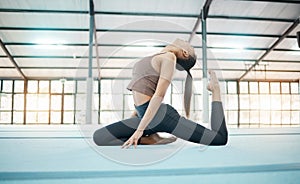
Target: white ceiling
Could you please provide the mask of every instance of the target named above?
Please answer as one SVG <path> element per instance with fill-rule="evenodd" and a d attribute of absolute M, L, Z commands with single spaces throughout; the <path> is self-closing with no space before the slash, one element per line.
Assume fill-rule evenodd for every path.
<path fill-rule="evenodd" d="M 89 7 L 88 0 L 13 0 L 0 0 L 0 37 L 26 77 L 38 79 L 73 78 L 81 78 L 87 76 L 87 58 L 89 38 Z M 131 67 L 138 58 L 160 51 L 163 46 L 177 38 L 188 40 L 195 25 L 205 1 L 193 0 L 175 0 L 171 1 L 157 0 L 94 0 L 95 8 L 95 19 L 97 30 L 101 68 L 101 74 L 103 78 L 128 78 L 131 74 Z M 275 43 L 300 15 L 300 2 L 285 1 L 286 3 L 278 2 L 242 0 L 213 0 L 210 6 L 207 22 L 208 67 L 217 70 L 224 80 L 237 80 Z M 261 63 L 245 76 L 244 80 L 300 80 L 300 51 L 295 36 L 300 29 L 299 24 L 292 32 L 265 57 Z M 6 56 L 2 49 L 0 49 L 0 78 L 20 78 L 20 75 Z M 202 78 L 202 58 L 201 23 L 191 43 L 195 46 L 198 59 L 198 63 L 193 71 L 194 78 Z M 93 62 L 94 69 L 93 73 L 96 78 L 98 74 L 96 58 Z M 177 73 L 177 78 L 184 74 Z"/>

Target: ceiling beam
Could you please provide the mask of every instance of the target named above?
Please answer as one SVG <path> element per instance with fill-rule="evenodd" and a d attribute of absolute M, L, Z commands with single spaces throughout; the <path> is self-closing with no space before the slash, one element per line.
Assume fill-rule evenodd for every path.
<path fill-rule="evenodd" d="M 78 28 L 46 28 L 26 27 L 0 27 L 0 30 L 6 30 L 25 31 L 56 31 L 75 32 L 88 32 L 89 30 L 90 29 Z M 129 33 L 146 33 L 173 34 L 191 34 L 191 32 L 189 31 L 167 31 L 147 30 L 120 30 L 116 29 L 112 30 L 108 29 L 97 29 L 97 32 L 110 32 Z M 262 34 L 242 33 L 235 33 L 215 32 L 207 32 L 208 35 L 212 35 L 229 36 L 233 36 L 252 37 L 261 37 L 278 38 L 282 35 L 266 34 Z M 290 35 L 285 38 L 296 38 L 296 36 L 295 36 Z M 196 32 L 196 34 L 202 34 L 202 32 Z"/>
<path fill-rule="evenodd" d="M 203 7 L 203 13 L 204 13 L 203 17 L 205 20 L 208 16 L 210 6 L 212 2 L 212 0 L 206 0 L 206 1 Z"/>
<path fill-rule="evenodd" d="M 297 27 L 300 21 L 300 18 L 297 18 L 289 28 L 283 33 L 281 37 L 277 39 L 265 53 L 250 67 L 238 80 L 239 81 L 240 81 L 250 72 L 255 68 L 255 66 L 259 64 L 259 62 L 260 62 L 273 51 L 275 47 L 281 43 L 286 37 L 289 34 Z"/>
<path fill-rule="evenodd" d="M 18 56 L 13 56 L 14 58 L 29 59 L 70 59 L 70 61 L 75 61 L 73 56 L 40 56 L 34 55 L 36 56 L 28 55 L 27 56 L 21 55 L 16 55 Z M 255 62 L 258 60 L 244 58 L 246 59 L 238 58 L 225 58 L 227 59 L 221 58 L 208 58 L 208 60 L 213 61 L 222 61 L 227 62 L 225 61 L 236 62 Z M 130 60 L 135 59 L 139 59 L 143 57 L 117 56 L 101 56 L 98 58 L 103 59 L 126 59 Z M 277 63 L 300 63 L 300 60 L 263 60 L 260 62 Z M 86 56 L 77 56 L 76 59 L 88 59 L 88 57 Z M 0 58 L 8 58 L 5 56 L 1 56 L 0 54 Z M 202 58 L 197 58 L 198 60 L 202 60 Z M 93 58 L 95 59 L 96 57 L 94 56 Z"/>
<path fill-rule="evenodd" d="M 66 70 L 64 69 L 71 70 L 88 70 L 88 67 L 54 67 L 56 66 L 50 67 L 40 67 L 36 66 L 38 67 L 21 67 L 21 69 L 26 70 Z M 286 69 L 286 70 L 275 69 L 269 70 L 264 70 L 256 69 L 252 71 L 259 72 L 264 72 L 269 73 L 267 72 L 286 73 L 299 73 L 299 70 L 295 69 L 294 70 L 290 70 Z M 247 70 L 245 69 L 238 68 L 236 69 L 222 68 L 215 67 L 217 68 L 212 68 L 210 69 L 221 71 L 226 71 L 233 72 L 231 71 L 239 72 L 243 72 Z M 102 67 L 101 70 L 131 70 L 134 68 L 130 67 Z M 193 68 L 193 71 L 201 71 L 202 69 L 202 67 L 196 67 L 198 68 Z M 0 69 L 14 69 L 14 67 L 1 67 L 0 65 Z M 97 71 L 97 67 L 93 67 L 92 69 Z"/>
<path fill-rule="evenodd" d="M 5 45 L 0 38 L 0 45 L 3 51 L 4 51 L 6 55 L 17 70 L 18 72 L 25 81 L 27 78 L 20 68 L 16 62 L 13 57 L 8 50 Z"/>
<path fill-rule="evenodd" d="M 183 14 L 163 13 L 157 13 L 137 12 L 115 12 L 99 11 L 95 11 L 95 15 L 109 15 L 130 16 L 145 16 L 160 17 L 189 18 L 198 18 L 199 16 L 200 15 L 194 14 Z M 89 12 L 87 11 L 66 10 L 44 10 L 24 9 L 12 9 L 0 8 L 0 13 L 45 13 L 50 14 L 48 13 L 57 14 L 80 14 L 85 15 Z M 236 16 L 216 15 L 206 15 L 207 18 L 212 19 L 223 19 L 244 20 L 264 21 L 285 22 L 292 22 L 295 20 L 293 19 L 280 18 L 262 17 L 258 17 L 240 16 Z M 207 8 L 209 4 L 207 2 L 206 6 Z"/>
<path fill-rule="evenodd" d="M 211 19 L 223 19 L 240 20 L 244 20 L 261 21 L 267 21 L 271 22 L 269 21 L 276 22 L 286 22 L 290 23 L 294 21 L 294 19 L 275 18 L 263 17 L 254 17 L 246 16 L 248 17 L 242 16 L 235 16 L 219 15 L 208 15 L 208 18 Z"/>
<path fill-rule="evenodd" d="M 204 14 L 204 19 L 206 19 L 208 15 L 210 4 L 211 6 L 212 0 L 206 0 L 206 1 L 201 11 L 200 12 L 200 13 L 197 18 L 196 22 L 194 26 L 191 34 L 188 41 L 191 42 L 193 38 L 197 32 L 197 30 L 199 27 L 201 21 L 202 15 L 203 12 Z"/>
<path fill-rule="evenodd" d="M 138 48 L 142 48 L 149 47 L 149 45 L 135 45 L 117 44 L 98 44 L 98 46 L 103 47 L 125 47 Z M 39 44 L 26 42 L 6 42 L 3 44 L 7 45 L 14 46 L 39 46 Z M 63 44 L 59 44 L 59 46 L 70 46 L 75 47 L 73 46 L 84 47 L 89 46 L 89 44 L 85 43 L 67 43 Z M 254 50 L 259 51 L 264 50 L 268 50 L 268 48 L 249 47 L 245 47 L 247 48 L 243 48 L 243 50 Z M 237 48 L 229 47 L 217 47 L 211 46 L 206 48 L 211 49 L 235 49 Z M 299 52 L 299 50 L 293 49 L 289 49 L 282 48 L 278 49 L 274 49 L 274 51 L 294 51 Z M 162 48 L 166 46 L 166 44 L 161 44 L 163 45 L 154 45 L 150 47 L 158 48 Z M 194 46 L 194 48 L 198 48 L 200 49 L 203 47 L 199 46 Z M 54 47 L 57 44 L 53 44 Z"/>
<path fill-rule="evenodd" d="M 237 1 L 243 1 L 258 2 L 262 2 L 277 3 L 283 3 L 288 4 L 286 3 L 293 4 L 300 4 L 300 1 L 298 0 L 275 0 L 277 1 L 271 0 L 234 0 Z"/>
<path fill-rule="evenodd" d="M 113 15 L 132 16 L 156 16 L 167 17 L 175 17 L 192 18 L 196 18 L 197 16 L 198 15 L 192 14 L 187 14 L 167 13 L 161 13 L 141 12 L 118 12 L 98 11 L 94 11 L 95 15 Z M 16 9 L 0 8 L 0 12 L 7 13 L 45 13 L 50 14 L 48 13 L 57 14 L 80 14 L 85 15 L 89 13 L 89 11 L 69 10 L 49 10 L 29 9 Z"/>

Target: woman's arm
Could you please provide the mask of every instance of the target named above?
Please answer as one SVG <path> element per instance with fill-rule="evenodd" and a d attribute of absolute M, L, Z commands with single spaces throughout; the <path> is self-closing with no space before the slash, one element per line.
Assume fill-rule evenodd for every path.
<path fill-rule="evenodd" d="M 138 127 L 136 131 L 131 137 L 129 140 L 124 143 L 122 147 L 127 148 L 134 144 L 136 148 L 136 146 L 139 138 L 142 136 L 143 132 L 149 124 L 154 117 L 162 102 L 168 88 L 172 80 L 175 69 L 176 63 L 176 59 L 175 55 L 171 54 L 166 57 L 162 57 L 161 61 L 160 62 L 160 77 L 157 85 L 156 90 L 150 101 L 149 105 Z"/>

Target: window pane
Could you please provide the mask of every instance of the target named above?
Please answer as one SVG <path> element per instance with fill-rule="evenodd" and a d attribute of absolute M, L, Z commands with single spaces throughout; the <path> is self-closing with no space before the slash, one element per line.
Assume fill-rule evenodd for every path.
<path fill-rule="evenodd" d="M 219 82 L 220 86 L 220 89 L 222 94 L 226 94 L 227 93 L 227 89 L 226 82 L 222 81 Z"/>
<path fill-rule="evenodd" d="M 47 112 L 38 112 L 38 123 L 43 123 L 44 124 L 48 123 L 48 119 L 49 113 Z"/>
<path fill-rule="evenodd" d="M 12 108 L 12 95 L 10 94 L 5 94 L 0 96 L 1 100 L 1 110 L 11 110 Z"/>
<path fill-rule="evenodd" d="M 236 95 L 225 95 L 227 96 L 225 104 L 226 105 L 226 109 L 231 110 L 237 110 L 238 108 L 238 96 Z"/>
<path fill-rule="evenodd" d="M 112 94 L 112 81 L 110 80 L 101 80 L 101 93 L 104 94 Z"/>
<path fill-rule="evenodd" d="M 281 110 L 281 96 L 279 95 L 270 95 L 271 99 L 271 109 L 274 110 Z"/>
<path fill-rule="evenodd" d="M 128 90 L 127 87 L 130 82 L 130 80 L 123 80 L 123 87 L 124 85 L 123 92 L 125 94 L 131 94 L 131 91 Z M 101 87 L 102 87 L 102 86 L 101 85 Z"/>
<path fill-rule="evenodd" d="M 291 118 L 290 113 L 291 115 L 290 111 L 282 111 L 282 124 L 290 124 L 290 120 Z"/>
<path fill-rule="evenodd" d="M 38 106 L 37 104 L 38 110 L 49 110 L 49 95 L 47 94 L 39 94 L 38 97 Z"/>
<path fill-rule="evenodd" d="M 240 109 L 245 109 L 245 110 L 249 109 L 249 95 L 240 95 Z"/>
<path fill-rule="evenodd" d="M 290 104 L 291 100 L 290 95 L 281 95 L 282 101 L 282 110 L 290 110 L 291 108 L 291 102 Z"/>
<path fill-rule="evenodd" d="M 270 108 L 270 102 L 271 104 L 270 99 L 270 95 L 260 95 L 260 109 L 263 110 L 269 110 Z"/>
<path fill-rule="evenodd" d="M 6 124 L 11 123 L 11 112 L 0 112 L 0 123 Z"/>
<path fill-rule="evenodd" d="M 271 114 L 271 123 L 274 124 L 281 124 L 281 111 L 272 111 Z"/>
<path fill-rule="evenodd" d="M 63 123 L 65 123 L 69 124 L 74 122 L 74 112 L 64 112 L 64 119 Z"/>
<path fill-rule="evenodd" d="M 126 95 L 124 101 L 125 99 L 125 106 L 124 110 L 128 110 L 132 111 L 136 108 L 134 108 L 134 103 L 132 95 Z"/>
<path fill-rule="evenodd" d="M 271 88 L 271 93 L 280 93 L 280 83 L 278 82 L 272 82 L 271 84 L 270 82 Z"/>
<path fill-rule="evenodd" d="M 292 82 L 291 85 L 291 93 L 296 94 L 300 93 L 299 92 L 299 90 L 298 83 Z"/>
<path fill-rule="evenodd" d="M 62 93 L 62 82 L 61 81 L 53 80 L 55 81 L 51 81 L 51 92 L 54 93 Z"/>
<path fill-rule="evenodd" d="M 250 111 L 250 123 L 253 124 L 259 124 L 259 111 Z"/>
<path fill-rule="evenodd" d="M 74 96 L 72 95 L 65 95 L 64 98 L 64 110 L 73 110 L 74 108 Z"/>
<path fill-rule="evenodd" d="M 240 82 L 240 93 L 248 93 L 248 82 Z"/>
<path fill-rule="evenodd" d="M 12 92 L 12 81 L 10 80 L 4 80 L 3 83 L 3 90 L 2 88 L 3 92 L 10 92 L 8 93 Z"/>
<path fill-rule="evenodd" d="M 38 107 L 38 98 L 37 94 L 27 94 L 26 99 L 27 97 L 26 104 L 27 102 L 26 107 L 26 109 L 29 110 L 38 110 L 37 105 Z"/>
<path fill-rule="evenodd" d="M 182 94 L 173 94 L 172 97 L 172 106 L 177 110 L 183 110 L 183 101 L 182 97 L 183 98 Z"/>
<path fill-rule="evenodd" d="M 202 95 L 194 95 L 195 103 L 195 110 L 198 111 L 198 110 L 202 111 L 203 109 Z"/>
<path fill-rule="evenodd" d="M 62 101 L 61 95 L 52 95 L 51 98 L 51 110 L 61 110 L 61 99 Z"/>
<path fill-rule="evenodd" d="M 250 95 L 250 109 L 257 110 L 259 109 L 259 103 L 260 105 L 259 100 L 259 95 Z"/>
<path fill-rule="evenodd" d="M 98 81 L 93 81 L 93 93 L 98 93 L 98 87 L 99 89 L 98 82 Z M 123 91 L 122 89 L 121 93 Z M 119 81 L 121 81 L 120 79 Z"/>
<path fill-rule="evenodd" d="M 93 108 L 91 109 L 98 110 L 99 110 L 99 95 L 98 94 L 94 94 L 93 97 Z"/>
<path fill-rule="evenodd" d="M 194 81 L 193 84 L 193 92 L 196 94 L 202 94 L 203 92 L 203 82 L 198 80 L 196 81 Z M 181 87 L 176 85 L 176 88 L 180 89 L 179 88 Z"/>
<path fill-rule="evenodd" d="M 39 81 L 39 92 L 42 93 L 49 93 L 49 81 Z"/>
<path fill-rule="evenodd" d="M 111 88 L 112 94 L 122 94 L 123 92 L 124 87 L 123 85 L 123 81 L 121 80 L 113 80 L 111 84 L 111 86 L 108 86 Z"/>
<path fill-rule="evenodd" d="M 75 81 L 66 81 L 64 85 L 64 92 L 67 93 L 75 93 Z"/>
<path fill-rule="evenodd" d="M 112 96 L 109 94 L 102 94 L 101 97 L 101 109 L 104 110 L 113 110 L 112 101 Z"/>
<path fill-rule="evenodd" d="M 51 117 L 51 121 L 49 122 L 56 124 L 62 123 L 61 122 L 61 112 L 52 111 L 51 114 L 50 119 Z"/>
<path fill-rule="evenodd" d="M 259 82 L 259 87 L 260 93 L 269 93 L 269 83 L 267 82 Z"/>
<path fill-rule="evenodd" d="M 86 93 L 86 81 L 77 81 L 77 93 Z"/>
<path fill-rule="evenodd" d="M 270 124 L 271 120 L 270 117 L 271 119 L 270 115 L 270 111 L 261 111 L 260 114 L 260 124 L 266 124 L 266 125 Z"/>
<path fill-rule="evenodd" d="M 122 112 L 120 111 L 115 111 L 109 112 L 103 111 L 105 112 L 101 112 L 100 121 L 100 123 L 105 125 L 114 123 L 115 122 L 120 121 L 121 118 L 122 120 Z"/>
<path fill-rule="evenodd" d="M 250 93 L 256 93 L 254 94 L 258 93 L 258 83 L 256 82 L 251 82 L 249 83 L 250 89 Z"/>
<path fill-rule="evenodd" d="M 290 92 L 289 87 L 289 83 L 288 83 L 284 82 L 286 83 L 281 83 L 281 87 L 282 93 L 286 93 L 289 94 Z"/>
<path fill-rule="evenodd" d="M 30 124 L 31 123 L 37 123 L 37 116 L 38 118 L 37 112 L 27 112 L 26 115 L 26 123 Z"/>
<path fill-rule="evenodd" d="M 296 110 L 300 110 L 300 95 L 291 95 L 291 109 Z"/>
<path fill-rule="evenodd" d="M 14 91 L 15 93 L 19 93 L 24 92 L 24 81 L 16 80 L 14 86 Z"/>
<path fill-rule="evenodd" d="M 237 83 L 235 82 L 228 82 L 227 85 L 228 85 L 227 89 L 229 94 L 231 93 L 236 94 L 237 92 Z"/>
<path fill-rule="evenodd" d="M 32 80 L 30 80 L 29 82 L 28 80 L 28 84 L 27 89 L 28 93 L 37 93 L 38 89 L 38 81 Z"/>
<path fill-rule="evenodd" d="M 291 124 L 300 124 L 300 111 L 291 111 Z"/>
<path fill-rule="evenodd" d="M 23 110 L 24 108 L 24 95 L 22 94 L 15 94 L 14 97 L 14 110 Z"/>
<path fill-rule="evenodd" d="M 249 111 L 240 111 L 240 123 L 243 124 L 249 124 L 250 119 L 249 116 Z"/>
<path fill-rule="evenodd" d="M 169 87 L 166 92 L 165 96 L 163 100 L 163 104 L 164 103 L 170 104 L 171 102 L 171 88 Z"/>
<path fill-rule="evenodd" d="M 183 92 L 183 88 L 182 81 L 173 81 L 172 84 L 172 90 L 174 94 L 182 94 Z M 201 83 L 199 82 L 197 83 L 193 83 L 194 85 L 194 92 L 198 91 L 199 90 L 199 86 L 195 85 Z M 197 93 L 201 93 L 200 91 Z"/>
<path fill-rule="evenodd" d="M 86 95 L 84 94 L 77 94 L 76 97 L 76 101 L 75 106 L 76 104 L 76 110 L 83 111 L 85 111 L 86 99 Z"/>
<path fill-rule="evenodd" d="M 227 118 L 228 116 L 227 122 L 228 120 L 228 124 L 237 124 L 238 114 L 238 112 L 236 111 L 228 111 L 228 115 Z"/>
<path fill-rule="evenodd" d="M 22 112 L 12 112 L 14 113 L 13 116 L 13 123 L 19 124 L 23 124 L 23 117 L 24 113 Z"/>

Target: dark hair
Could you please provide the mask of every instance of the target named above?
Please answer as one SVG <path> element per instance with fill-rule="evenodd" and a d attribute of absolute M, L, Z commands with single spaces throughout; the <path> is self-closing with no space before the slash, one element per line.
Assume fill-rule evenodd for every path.
<path fill-rule="evenodd" d="M 194 57 L 190 55 L 187 59 L 183 59 L 177 58 L 176 64 L 177 62 L 176 68 L 181 71 L 185 70 L 186 72 L 187 70 L 187 76 L 185 82 L 184 99 L 184 107 L 187 119 L 189 117 L 190 113 L 190 105 L 192 93 L 192 84 L 193 80 L 192 76 L 190 72 L 190 69 L 195 65 L 196 61 L 196 56 L 194 56 Z"/>

